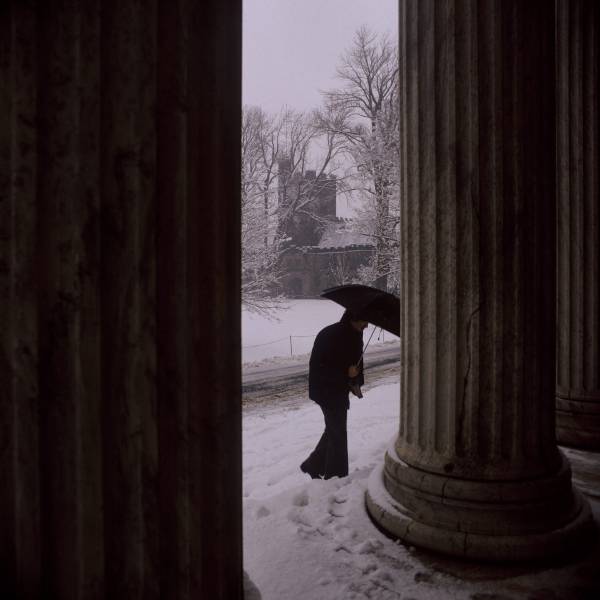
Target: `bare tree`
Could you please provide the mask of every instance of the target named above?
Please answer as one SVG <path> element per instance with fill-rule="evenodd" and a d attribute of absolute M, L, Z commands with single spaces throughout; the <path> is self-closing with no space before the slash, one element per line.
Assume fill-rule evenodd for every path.
<path fill-rule="evenodd" d="M 397 48 L 386 34 L 378 36 L 366 27 L 361 27 L 357 31 L 352 45 L 341 58 L 336 71 L 337 78 L 342 82 L 342 87 L 325 93 L 326 104 L 337 110 L 343 110 L 346 116 L 365 119 L 369 122 L 373 130 L 377 127 L 377 116 L 383 109 L 386 102 L 394 92 L 398 84 L 398 65 Z"/>
<path fill-rule="evenodd" d="M 278 236 L 275 211 L 276 203 L 273 199 L 274 188 L 277 172 L 277 157 L 279 153 L 279 137 L 275 120 L 258 107 L 244 107 L 242 115 L 241 148 L 241 156 L 242 262 L 242 303 L 248 309 L 264 313 L 277 304 L 276 294 L 280 278 L 279 257 L 281 241 Z"/>
<path fill-rule="evenodd" d="M 328 172 L 336 167 L 336 161 L 342 149 L 342 140 L 338 133 L 324 133 L 316 126 L 314 115 L 285 108 L 277 115 L 269 115 L 259 107 L 243 107 L 241 142 L 242 150 L 242 186 L 241 191 L 242 213 L 242 303 L 251 310 L 265 311 L 276 304 L 276 297 L 282 275 L 281 258 L 292 225 L 309 220 L 321 225 L 326 221 L 313 208 L 324 186 L 336 186 L 337 180 Z M 316 231 L 315 223 L 311 221 L 311 231 Z"/>
<path fill-rule="evenodd" d="M 372 262 L 368 269 L 363 269 L 363 276 L 371 278 L 370 282 L 382 288 L 396 288 L 398 279 L 399 225 L 399 118 L 397 105 L 398 95 L 398 60 L 396 47 L 386 35 L 378 35 L 363 27 L 357 31 L 352 45 L 341 58 L 336 77 L 342 82 L 339 88 L 324 93 L 325 107 L 318 115 L 319 130 L 340 136 L 344 141 L 344 149 L 353 161 L 356 177 L 355 188 L 359 190 L 364 202 L 364 207 L 358 218 L 359 231 L 374 241 L 375 251 Z"/>
<path fill-rule="evenodd" d="M 342 285 L 353 282 L 353 269 L 349 258 L 346 253 L 341 252 L 337 252 L 330 255 L 329 266 L 329 273 L 335 285 Z"/>

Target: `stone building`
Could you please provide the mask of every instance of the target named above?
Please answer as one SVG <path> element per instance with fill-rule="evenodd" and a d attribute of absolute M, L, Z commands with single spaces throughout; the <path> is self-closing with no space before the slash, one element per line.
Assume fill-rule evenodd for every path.
<path fill-rule="evenodd" d="M 288 160 L 281 160 L 279 164 L 278 210 L 280 231 L 287 239 L 281 259 L 282 276 L 281 281 L 281 292 L 289 298 L 316 298 L 326 288 L 353 281 L 360 266 L 366 264 L 375 250 L 365 237 L 348 230 L 348 224 L 336 215 L 337 184 L 335 175 L 321 174 L 317 176 L 314 170 L 289 175 L 290 164 Z"/>
<path fill-rule="evenodd" d="M 364 238 L 354 233 L 342 230 L 340 224 L 334 224 L 322 233 L 321 238 L 316 245 L 299 247 L 294 245 L 289 246 L 285 251 L 282 257 L 283 274 L 281 282 L 285 295 L 290 298 L 317 298 L 325 288 L 352 282 L 360 266 L 367 264 L 374 253 L 373 245 L 364 243 Z"/>
<path fill-rule="evenodd" d="M 229 600 L 243 597 L 241 460 L 239 135 L 241 116 L 241 1 L 77 0 L 66 3 L 7 1 L 0 4 L 0 460 L 0 585 L 3 598 L 207 598 Z M 570 466 L 555 445 L 556 398 L 559 436 L 571 444 L 596 445 L 599 438 L 600 240 L 598 80 L 599 6 L 595 0 L 504 0 L 476 1 L 400 0 L 400 33 L 403 217 L 401 416 L 396 440 L 369 484 L 368 509 L 379 525 L 412 544 L 476 559 L 515 560 L 570 553 L 590 529 L 589 507 L 571 483 Z"/>
<path fill-rule="evenodd" d="M 299 247 L 313 246 L 318 244 L 324 230 L 331 223 L 336 221 L 337 180 L 335 176 L 324 173 L 317 175 L 315 170 L 308 170 L 303 173 L 290 173 L 290 162 L 287 158 L 278 162 L 278 208 L 279 228 L 280 232 L 290 239 L 290 243 Z"/>

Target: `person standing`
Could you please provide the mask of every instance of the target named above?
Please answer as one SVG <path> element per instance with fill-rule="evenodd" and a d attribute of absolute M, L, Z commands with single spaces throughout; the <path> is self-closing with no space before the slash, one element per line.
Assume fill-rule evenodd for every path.
<path fill-rule="evenodd" d="M 318 404 L 323 412 L 325 423 L 325 429 L 316 447 L 305 461 L 300 465 L 300 469 L 314 479 L 322 477 L 326 479 L 336 476 L 343 477 L 348 475 L 347 422 L 347 411 L 349 407 L 349 391 L 361 398 L 360 387 L 364 382 L 362 363 L 363 340 L 362 333 L 369 323 L 347 310 L 340 321 L 324 328 L 317 334 L 312 350 L 309 365 L 309 397 Z"/>

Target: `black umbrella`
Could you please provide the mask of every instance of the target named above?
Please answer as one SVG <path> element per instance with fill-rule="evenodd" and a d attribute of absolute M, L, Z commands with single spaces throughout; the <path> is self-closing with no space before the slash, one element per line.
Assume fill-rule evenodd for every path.
<path fill-rule="evenodd" d="M 400 301 L 398 297 L 392 294 L 369 286 L 357 284 L 348 284 L 325 289 L 320 296 L 329 299 L 349 310 L 360 319 L 382 328 L 397 336 L 400 336 Z"/>

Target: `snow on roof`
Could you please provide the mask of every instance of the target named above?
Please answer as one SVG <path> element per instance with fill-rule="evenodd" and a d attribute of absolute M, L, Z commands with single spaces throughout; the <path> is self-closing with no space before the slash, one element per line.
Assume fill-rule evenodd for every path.
<path fill-rule="evenodd" d="M 360 234 L 356 232 L 340 229 L 329 229 L 324 232 L 318 247 L 323 249 L 328 248 L 341 248 L 353 246 L 359 246 L 372 245 L 372 244 L 368 236 Z"/>

